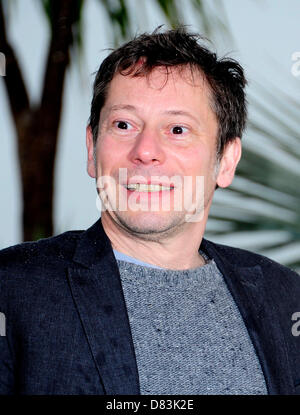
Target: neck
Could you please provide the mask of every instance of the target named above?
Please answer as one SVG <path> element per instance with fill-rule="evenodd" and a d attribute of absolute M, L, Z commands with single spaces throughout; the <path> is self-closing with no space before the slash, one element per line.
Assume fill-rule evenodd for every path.
<path fill-rule="evenodd" d="M 107 212 L 102 215 L 101 221 L 104 229 L 111 242 L 113 249 L 142 261 L 164 268 L 181 270 L 199 267 L 205 264 L 205 260 L 198 252 L 204 233 L 206 220 L 198 223 L 185 223 L 172 233 L 167 234 L 163 232 L 156 234 L 155 238 L 151 235 L 139 235 L 130 231 L 112 219 Z"/>

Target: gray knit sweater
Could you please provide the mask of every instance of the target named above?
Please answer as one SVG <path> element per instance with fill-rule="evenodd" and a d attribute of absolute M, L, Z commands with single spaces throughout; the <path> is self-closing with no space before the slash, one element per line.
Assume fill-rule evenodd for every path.
<path fill-rule="evenodd" d="M 152 268 L 117 259 L 129 317 L 139 373 L 141 394 L 267 394 L 265 381 L 258 359 L 239 311 L 214 261 L 210 261 L 204 266 L 189 270 L 179 271 Z"/>

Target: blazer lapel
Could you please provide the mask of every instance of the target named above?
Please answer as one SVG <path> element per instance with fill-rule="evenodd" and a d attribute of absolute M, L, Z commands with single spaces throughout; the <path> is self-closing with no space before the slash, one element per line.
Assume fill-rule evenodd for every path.
<path fill-rule="evenodd" d="M 72 294 L 81 319 L 82 323 L 105 393 L 110 395 L 115 394 L 139 394 L 139 386 L 138 373 L 128 316 L 118 269 L 110 243 L 99 220 L 98 222 L 85 232 L 80 237 L 74 257 L 74 261 L 81 264 L 69 268 L 68 273 Z"/>
<path fill-rule="evenodd" d="M 226 283 L 240 311 L 261 364 L 265 378 L 269 394 L 284 394 L 293 389 L 293 382 L 290 367 L 285 339 L 279 323 L 271 292 L 265 285 L 264 278 L 260 265 L 248 267 L 232 265 L 227 258 L 224 257 L 216 245 L 204 239 L 200 247 L 208 256 L 213 258 L 224 277 Z"/>

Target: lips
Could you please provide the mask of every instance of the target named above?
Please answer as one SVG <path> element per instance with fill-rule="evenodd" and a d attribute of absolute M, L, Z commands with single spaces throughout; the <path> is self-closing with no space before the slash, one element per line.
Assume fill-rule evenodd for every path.
<path fill-rule="evenodd" d="M 155 184 L 135 183 L 131 183 L 124 186 L 130 191 L 143 192 L 152 192 L 169 191 L 174 189 L 174 186 L 170 185 Z"/>

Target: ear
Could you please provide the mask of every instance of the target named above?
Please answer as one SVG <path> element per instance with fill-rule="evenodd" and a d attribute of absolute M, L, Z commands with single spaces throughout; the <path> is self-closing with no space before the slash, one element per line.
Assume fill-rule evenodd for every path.
<path fill-rule="evenodd" d="M 92 178 L 96 178 L 96 170 L 94 158 L 94 151 L 93 134 L 90 125 L 86 127 L 86 138 L 87 158 L 87 171 L 88 173 Z"/>
<path fill-rule="evenodd" d="M 241 147 L 241 141 L 239 137 L 238 137 L 228 143 L 225 148 L 220 162 L 219 170 L 217 178 L 217 185 L 222 188 L 224 188 L 228 186 L 232 183 L 237 165 L 241 157 L 242 150 Z"/>

